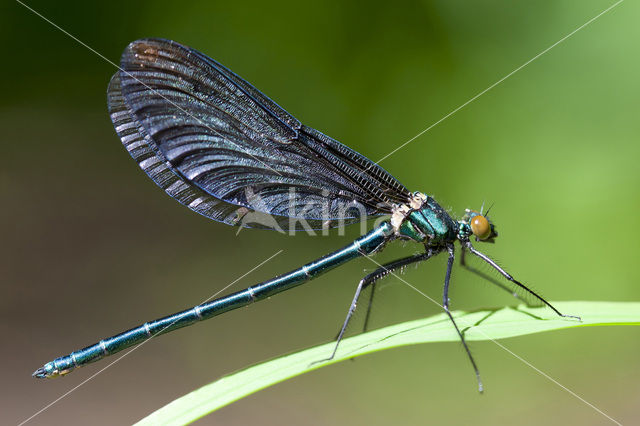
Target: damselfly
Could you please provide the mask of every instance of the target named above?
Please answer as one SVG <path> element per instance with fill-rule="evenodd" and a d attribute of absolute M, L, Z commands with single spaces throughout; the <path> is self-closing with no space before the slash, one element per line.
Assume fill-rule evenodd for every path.
<path fill-rule="evenodd" d="M 483 260 L 502 275 L 510 287 L 494 282 L 510 291 L 520 289 L 561 316 L 566 317 L 539 295 L 514 278 L 492 260 L 472 246 L 471 240 L 493 242 L 498 233 L 486 214 L 470 210 L 459 220 L 455 220 L 431 197 L 420 192 L 411 192 L 378 165 L 335 140 L 303 124 L 247 82 L 217 62 L 197 51 L 169 40 L 145 39 L 132 42 L 123 53 L 119 71 L 112 77 L 108 90 L 109 111 L 116 131 L 129 153 L 154 182 L 174 198 L 194 211 L 217 221 L 236 226 L 285 230 L 327 229 L 377 216 L 391 216 L 347 246 L 288 273 L 229 295 L 144 324 L 47 363 L 32 374 L 39 378 L 59 376 L 151 338 L 249 304 L 302 284 L 352 259 L 377 253 L 393 240 L 406 240 L 422 245 L 424 252 L 400 259 L 382 266 L 360 281 L 329 359 L 334 357 L 363 290 L 397 269 L 426 260 L 442 252 L 448 255 L 442 305 L 459 336 L 477 377 L 480 391 L 482 387 L 477 366 L 449 308 L 449 288 L 456 240 L 461 246 L 462 265 L 466 251 Z"/>

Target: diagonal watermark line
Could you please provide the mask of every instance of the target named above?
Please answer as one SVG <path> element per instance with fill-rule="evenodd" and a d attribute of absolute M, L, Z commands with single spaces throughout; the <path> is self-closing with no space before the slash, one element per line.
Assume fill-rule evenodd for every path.
<path fill-rule="evenodd" d="M 601 12 L 559 40 L 536 55 L 479 93 L 441 118 L 437 121 L 378 160 L 374 164 L 378 164 L 421 136 L 439 124 L 465 107 L 519 71 L 537 59 L 581 30 L 623 2 L 625 0 L 619 0 Z"/>
<path fill-rule="evenodd" d="M 491 341 L 510 354 L 514 357 L 522 362 L 547 379 L 563 389 L 576 398 L 616 424 L 622 426 L 622 424 L 608 415 L 600 409 L 577 394 L 560 383 L 556 380 L 551 377 L 547 374 L 536 367 L 529 362 L 506 347 L 499 342 L 486 335 L 482 330 L 481 333 Z"/>
<path fill-rule="evenodd" d="M 22 426 L 63 399 L 112 366 L 162 333 L 163 330 L 173 325 L 178 320 L 176 320 L 148 339 L 137 345 L 125 353 L 119 356 L 115 359 L 83 381 L 63 394 L 59 397 L 45 406 L 29 417 L 21 422 L 18 426 Z M 206 303 L 245 277 L 271 260 L 284 251 L 280 250 L 263 261 L 218 291 L 202 301 L 199 305 Z"/>
<path fill-rule="evenodd" d="M 583 398 L 542 371 L 520 356 L 519 356 L 491 337 L 479 328 L 475 328 L 472 326 L 469 328 L 481 334 L 488 340 L 494 343 L 525 364 L 576 398 L 616 424 L 621 426 L 621 423 L 617 421 L 597 407 Z M 394 276 L 415 291 L 442 309 L 445 309 L 441 304 L 391 270 L 387 270 L 389 274 Z M 379 267 L 386 268 L 370 256 L 365 254 L 364 256 L 370 260 Z"/>
<path fill-rule="evenodd" d="M 280 176 L 282 174 L 249 152 L 243 149 L 234 142 L 227 138 L 215 129 L 198 117 L 190 113 L 182 107 L 178 105 L 159 92 L 143 82 L 100 53 L 96 50 L 56 24 L 46 17 L 20 0 L 15 1 L 24 7 L 51 25 L 99 57 L 115 67 L 120 71 L 139 83 L 152 92 L 163 99 L 186 115 L 194 119 L 200 124 L 219 136 L 226 141 L 233 145 L 241 151 L 246 153 L 255 160 L 262 164 L 275 173 Z"/>

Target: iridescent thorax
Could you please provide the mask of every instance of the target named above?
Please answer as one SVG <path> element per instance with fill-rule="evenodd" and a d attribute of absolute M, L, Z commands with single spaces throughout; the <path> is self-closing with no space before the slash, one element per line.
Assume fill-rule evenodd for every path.
<path fill-rule="evenodd" d="M 452 242 L 456 240 L 459 226 L 443 208 L 431 197 L 419 192 L 414 193 L 410 202 L 397 208 L 392 215 L 391 223 L 395 230 L 397 236 L 401 238 L 406 238 L 432 246 L 438 246 L 448 242 Z"/>
<path fill-rule="evenodd" d="M 472 234 L 479 240 L 491 242 L 497 234 L 491 222 L 481 213 L 467 209 L 463 218 L 456 222 L 443 207 L 439 205 L 433 198 L 416 191 L 408 203 L 398 206 L 394 211 L 391 218 L 391 223 L 397 237 L 409 239 L 431 246 L 443 246 L 456 240 L 467 241 Z"/>

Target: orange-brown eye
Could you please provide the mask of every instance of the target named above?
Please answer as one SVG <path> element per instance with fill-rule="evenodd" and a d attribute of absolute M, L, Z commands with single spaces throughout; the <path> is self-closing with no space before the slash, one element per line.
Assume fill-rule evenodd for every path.
<path fill-rule="evenodd" d="M 488 221 L 483 215 L 477 215 L 472 218 L 470 226 L 473 233 L 478 239 L 484 240 L 490 237 L 491 233 L 491 227 Z"/>

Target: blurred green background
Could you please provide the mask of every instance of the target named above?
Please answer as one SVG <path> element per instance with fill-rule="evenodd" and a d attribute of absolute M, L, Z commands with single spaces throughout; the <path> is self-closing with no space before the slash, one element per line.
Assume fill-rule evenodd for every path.
<path fill-rule="evenodd" d="M 29 374 L 48 360 L 138 324 L 201 302 L 282 248 L 284 252 L 233 286 L 234 291 L 291 269 L 351 241 L 358 234 L 358 225 L 344 236 L 317 237 L 235 229 L 200 217 L 169 198 L 142 173 L 117 139 L 106 111 L 106 87 L 115 67 L 15 2 L 0 5 L 0 35 L 2 42 L 0 125 L 2 130 L 0 284 L 1 353 L 0 418 L 7 425 L 22 421 L 96 373 L 105 363 L 88 366 L 63 379 L 36 382 Z M 640 90 L 638 49 L 640 6 L 628 0 L 606 14 L 381 163 L 411 190 L 426 191 L 457 216 L 484 203 L 496 203 L 491 214 L 501 233 L 496 245 L 481 246 L 514 274 L 552 300 L 640 300 L 638 253 Z M 610 1 L 529 1 L 317 2 L 171 2 L 167 1 L 49 2 L 38 0 L 29 5 L 115 63 L 128 41 L 151 36 L 175 39 L 221 61 L 299 118 L 376 161 L 614 3 Z M 493 343 L 472 344 L 487 390 L 479 396 L 470 367 L 460 344 L 434 344 L 388 351 L 320 370 L 255 394 L 202 420 L 202 424 L 522 424 L 610 424 L 609 420 Z M 373 265 L 361 259 L 272 299 L 149 342 L 38 415 L 29 424 L 129 424 L 182 394 L 247 365 L 332 339 L 341 324 L 359 278 Z M 505 346 L 621 423 L 637 422 L 640 381 L 638 358 L 640 330 L 631 327 L 577 329 L 505 340 Z M 396 279 L 389 279 L 374 306 L 374 326 L 435 314 L 439 310 Z M 514 304 L 515 300 L 456 267 L 452 295 L 453 308 L 470 309 Z M 403 278 L 440 300 L 445 257 L 407 271 Z M 396 243 L 376 258 L 381 263 L 418 249 Z"/>

